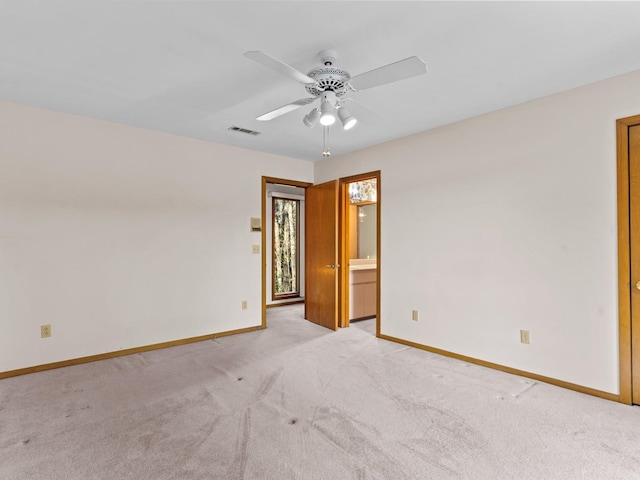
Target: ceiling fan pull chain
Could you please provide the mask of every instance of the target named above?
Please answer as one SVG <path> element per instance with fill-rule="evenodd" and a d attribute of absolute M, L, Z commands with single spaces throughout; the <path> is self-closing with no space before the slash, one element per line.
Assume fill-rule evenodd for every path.
<path fill-rule="evenodd" d="M 328 137 L 329 135 L 328 126 L 324 126 L 323 129 L 323 148 L 322 155 L 325 157 L 329 157 L 331 154 L 330 150 L 328 146 Z"/>

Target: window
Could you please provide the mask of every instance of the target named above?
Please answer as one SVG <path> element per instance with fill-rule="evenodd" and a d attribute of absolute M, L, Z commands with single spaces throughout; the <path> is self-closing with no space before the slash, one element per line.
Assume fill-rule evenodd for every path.
<path fill-rule="evenodd" d="M 279 299 L 295 297 L 300 295 L 299 284 L 299 215 L 300 201 L 290 199 L 273 197 L 272 209 L 273 213 L 272 225 L 273 239 L 273 299 Z"/>

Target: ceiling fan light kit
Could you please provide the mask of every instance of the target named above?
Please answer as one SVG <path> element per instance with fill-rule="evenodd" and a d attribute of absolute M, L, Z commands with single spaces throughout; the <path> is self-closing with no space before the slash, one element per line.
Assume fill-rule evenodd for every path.
<path fill-rule="evenodd" d="M 343 130 L 349 130 L 355 126 L 358 120 L 343 106 L 338 109 L 338 116 L 343 126 Z"/>
<path fill-rule="evenodd" d="M 331 91 L 327 91 L 322 94 L 320 123 L 325 126 L 329 126 L 334 124 L 336 119 L 335 115 L 336 111 L 335 105 L 336 103 L 336 98 L 335 94 Z"/>
<path fill-rule="evenodd" d="M 320 116 L 320 110 L 316 108 L 315 108 L 309 112 L 303 119 L 303 123 L 308 127 L 310 128 L 314 126 L 317 122 Z"/>
<path fill-rule="evenodd" d="M 426 65 L 419 57 L 413 56 L 352 77 L 348 71 L 334 66 L 337 56 L 334 50 L 323 50 L 318 55 L 322 64 L 305 74 L 267 54 L 260 51 L 246 51 L 245 56 L 302 84 L 312 97 L 300 99 L 259 116 L 256 120 L 265 121 L 272 120 L 320 99 L 320 108 L 315 108 L 303 117 L 303 123 L 311 129 L 319 120 L 324 129 L 323 142 L 323 156 L 329 156 L 330 152 L 327 146 L 327 127 L 334 124 L 337 116 L 340 120 L 344 130 L 351 130 L 359 121 L 342 104 L 351 98 L 343 98 L 348 92 L 355 92 L 405 79 L 426 73 Z"/>

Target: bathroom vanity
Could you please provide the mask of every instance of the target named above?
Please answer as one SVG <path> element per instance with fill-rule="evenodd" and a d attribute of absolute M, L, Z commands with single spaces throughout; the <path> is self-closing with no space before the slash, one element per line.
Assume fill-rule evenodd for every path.
<path fill-rule="evenodd" d="M 375 259 L 351 259 L 349 266 L 349 281 L 350 285 L 349 296 L 350 309 L 349 310 L 349 318 L 353 320 L 376 316 L 376 303 L 377 291 L 376 287 L 377 275 L 377 264 Z"/>

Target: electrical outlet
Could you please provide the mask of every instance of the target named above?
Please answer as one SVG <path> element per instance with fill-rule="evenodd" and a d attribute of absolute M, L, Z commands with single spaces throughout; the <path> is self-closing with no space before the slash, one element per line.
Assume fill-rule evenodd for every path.
<path fill-rule="evenodd" d="M 242 310 L 247 310 L 248 307 L 247 300 L 243 300 L 242 303 Z"/>
<path fill-rule="evenodd" d="M 259 254 L 260 252 L 260 245 L 252 245 L 252 253 L 255 254 Z"/>
<path fill-rule="evenodd" d="M 527 330 L 520 330 L 520 339 L 521 343 L 526 344 L 530 344 L 530 332 Z"/>
<path fill-rule="evenodd" d="M 47 338 L 52 336 L 52 334 L 51 325 L 49 324 L 45 325 L 41 325 L 41 338 Z"/>
<path fill-rule="evenodd" d="M 414 321 L 418 321 L 419 317 L 419 313 L 418 310 L 412 310 L 412 320 Z"/>

